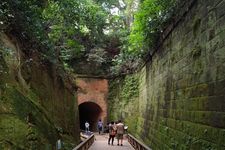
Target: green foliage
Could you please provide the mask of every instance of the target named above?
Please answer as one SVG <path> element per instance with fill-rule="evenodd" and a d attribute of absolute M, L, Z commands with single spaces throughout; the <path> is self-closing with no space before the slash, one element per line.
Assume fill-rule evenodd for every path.
<path fill-rule="evenodd" d="M 126 74 L 132 73 L 137 67 L 140 62 L 140 57 L 136 55 L 132 55 L 127 51 L 129 48 L 129 41 L 130 29 L 132 25 L 133 19 L 133 15 L 137 10 L 138 5 L 138 1 L 136 0 L 124 0 L 122 4 L 120 4 L 119 9 L 119 14 L 115 16 L 112 15 L 111 20 L 110 36 L 119 39 L 118 45 L 119 49 L 120 49 L 119 54 L 115 55 L 112 60 L 112 65 L 110 69 L 111 75 Z"/>
<path fill-rule="evenodd" d="M 112 75 L 115 75 L 119 73 L 120 74 L 127 74 L 134 73 L 137 68 L 141 62 L 141 60 L 138 56 L 132 55 L 128 53 L 124 52 L 121 52 L 120 54 L 115 57 L 112 61 L 113 62 L 113 66 L 111 68 Z"/>
<path fill-rule="evenodd" d="M 113 65 L 110 70 L 115 74 L 121 73 L 124 74 L 128 74 L 135 71 L 142 63 L 143 59 L 145 60 L 146 56 L 151 50 L 152 52 L 156 45 L 161 32 L 162 32 L 166 25 L 170 20 L 173 15 L 175 9 L 174 9 L 177 4 L 177 0 L 143 0 L 140 4 L 135 0 L 126 0 L 126 9 L 123 11 L 126 17 L 127 27 L 129 32 L 125 38 L 120 38 L 122 43 L 120 54 L 116 56 L 113 60 Z"/>
<path fill-rule="evenodd" d="M 128 50 L 129 51 L 138 54 L 142 53 L 140 54 L 146 53 L 146 51 L 154 47 L 156 43 L 157 38 L 164 28 L 165 23 L 167 22 L 170 17 L 171 19 L 176 2 L 176 0 L 144 0 L 141 4 L 141 5 L 138 11 L 135 15 L 134 23 L 132 27 L 129 42 L 130 46 Z"/>
<path fill-rule="evenodd" d="M 109 120 L 115 120 L 122 119 L 128 127 L 128 132 L 133 134 L 137 132 L 137 128 L 141 126 L 138 123 L 138 119 L 139 105 L 137 105 L 138 98 L 139 94 L 139 77 L 136 73 L 135 75 L 129 75 L 124 78 L 116 78 L 112 80 L 109 81 L 109 93 L 108 97 L 109 105 Z"/>
<path fill-rule="evenodd" d="M 83 1 L 66 0 L 64 1 L 50 1 L 48 5 L 43 12 L 43 17 L 45 21 L 48 26 L 48 36 L 51 42 L 53 42 L 55 46 L 55 49 L 59 51 L 61 58 L 65 61 L 76 58 L 84 57 L 85 53 L 90 47 L 94 47 L 98 44 L 97 40 L 101 42 L 103 35 L 103 30 L 105 25 L 106 13 L 96 4 L 92 1 L 87 0 Z"/>
<path fill-rule="evenodd" d="M 1 0 L 0 7 L 0 15 L 2 27 L 10 26 L 10 28 L 13 28 L 15 26 L 23 28 L 22 33 L 20 34 L 24 34 L 21 36 L 26 36 L 26 34 L 31 34 L 31 36 L 34 36 L 39 39 L 41 38 L 41 32 L 43 25 L 41 14 L 43 6 L 43 1 L 35 0 L 3 0 L 2 2 Z M 5 28 L 0 28 L 1 30 Z"/>
<path fill-rule="evenodd" d="M 28 39 L 33 39 L 37 43 L 41 45 L 45 46 L 44 51 L 40 51 L 46 55 L 56 59 L 59 57 L 65 62 L 72 59 L 76 58 L 85 57 L 85 53 L 88 53 L 89 49 L 101 45 L 104 40 L 104 35 L 103 30 L 106 26 L 106 22 L 107 12 L 101 7 L 100 2 L 98 4 L 91 0 L 84 0 L 80 1 L 72 0 L 66 0 L 62 1 L 54 0 L 45 1 L 29 0 L 21 0 L 9 1 L 3 0 L 0 4 L 0 27 L 1 31 L 17 30 L 15 31 L 22 35 L 16 35 L 25 40 Z"/>
<path fill-rule="evenodd" d="M 126 76 L 124 82 L 124 83 L 122 87 L 121 96 L 122 99 L 127 102 L 132 99 L 138 97 L 139 93 L 139 83 L 138 76 L 132 75 L 128 76 Z"/>
<path fill-rule="evenodd" d="M 95 48 L 97 49 L 92 49 L 88 55 L 88 59 L 87 60 L 91 62 L 96 62 L 97 64 L 101 64 L 106 62 L 107 60 L 106 51 L 105 53 L 104 49 L 100 48 Z"/>
<path fill-rule="evenodd" d="M 111 0 L 107 1 L 99 0 L 50 0 L 46 1 L 42 0 L 4 0 L 0 2 L 0 27 L 1 31 L 9 31 L 13 30 L 13 34 L 18 33 L 17 36 L 27 42 L 28 38 L 35 42 L 39 47 L 35 49 L 41 50 L 42 54 L 57 63 L 61 60 L 65 67 L 76 66 L 78 61 L 90 62 L 95 63 L 97 67 L 107 68 L 106 66 L 112 65 L 110 70 L 113 75 L 121 73 L 127 74 L 133 72 L 139 65 L 142 59 L 154 46 L 159 35 L 164 28 L 165 24 L 173 14 L 174 9 L 177 0 L 144 0 L 139 2 L 138 0 Z"/>
<path fill-rule="evenodd" d="M 149 52 L 153 50 L 157 44 L 157 41 L 161 33 L 165 27 L 169 22 L 173 15 L 177 4 L 177 0 L 144 0 L 139 4 L 134 0 L 126 0 L 126 8 L 124 12 L 126 15 L 126 22 L 130 22 L 128 24 L 129 33 L 126 37 L 121 40 L 122 44 L 120 54 L 116 56 L 113 60 L 113 65 L 111 68 L 111 72 L 114 74 L 122 73 L 124 74 L 128 74 L 135 71 L 145 59 Z M 139 9 L 136 11 L 137 7 Z M 131 16 L 134 15 L 134 18 Z"/>
<path fill-rule="evenodd" d="M 25 49 L 28 51 L 32 51 L 33 49 L 37 49 L 45 55 L 42 56 L 46 56 L 46 55 L 54 57 L 54 52 L 52 49 L 52 45 L 49 41 L 48 38 L 45 33 L 45 23 L 42 17 L 42 14 L 45 3 L 43 0 L 4 0 L 0 2 L 0 11 L 5 13 L 0 13 L 0 21 L 1 23 L 0 28 L 0 32 L 5 32 L 9 34 L 14 36 L 25 43 L 27 43 L 23 45 L 30 48 Z"/>

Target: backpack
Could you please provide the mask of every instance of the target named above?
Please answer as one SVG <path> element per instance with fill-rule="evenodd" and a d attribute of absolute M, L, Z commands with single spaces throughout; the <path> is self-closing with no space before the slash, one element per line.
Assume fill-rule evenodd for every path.
<path fill-rule="evenodd" d="M 110 126 L 110 135 L 114 135 L 112 136 L 116 135 L 116 127 L 114 126 Z"/>
<path fill-rule="evenodd" d="M 122 123 L 118 123 L 120 124 L 117 124 L 117 133 L 120 134 L 124 134 L 124 125 Z"/>
<path fill-rule="evenodd" d="M 111 131 L 110 135 L 114 135 L 112 136 L 116 135 L 116 131 L 115 130 L 111 130 Z"/>

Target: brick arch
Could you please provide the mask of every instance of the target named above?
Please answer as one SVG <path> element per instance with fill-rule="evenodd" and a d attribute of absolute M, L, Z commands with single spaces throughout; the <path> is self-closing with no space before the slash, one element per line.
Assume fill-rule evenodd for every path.
<path fill-rule="evenodd" d="M 77 97 L 78 101 L 78 105 L 82 105 L 80 104 L 91 102 L 96 104 L 100 107 L 102 111 L 99 116 L 99 119 L 103 120 L 104 124 L 106 125 L 108 113 L 107 115 L 108 109 L 107 103 L 108 89 L 108 80 L 104 79 L 92 78 L 81 78 L 81 77 L 76 79 L 76 84 L 78 87 Z"/>

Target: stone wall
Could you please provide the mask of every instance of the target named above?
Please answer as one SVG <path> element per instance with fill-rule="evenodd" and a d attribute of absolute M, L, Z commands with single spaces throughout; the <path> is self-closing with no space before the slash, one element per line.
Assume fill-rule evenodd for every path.
<path fill-rule="evenodd" d="M 56 142 L 59 138 L 64 142 L 64 149 L 72 149 L 79 141 L 79 132 L 78 109 L 76 97 L 74 94 L 76 94 L 75 89 L 67 77 L 64 71 L 46 59 L 43 59 L 36 49 L 23 49 L 21 42 L 16 37 L 7 35 L 1 33 L 0 38 L 0 149 L 54 149 Z"/>
<path fill-rule="evenodd" d="M 193 149 L 198 150 L 215 149 L 220 150 L 225 149 L 225 41 L 225 0 L 197 0 L 190 10 L 182 19 L 167 37 L 161 45 L 159 49 L 154 53 L 151 60 L 136 74 L 130 76 L 126 76 L 125 79 L 115 79 L 110 82 L 110 120 L 122 118 L 129 127 L 128 130 L 154 150 L 159 149 Z M 136 75 L 139 86 L 138 90 L 139 92 L 138 96 L 131 97 L 129 101 L 125 100 L 122 92 L 127 78 L 131 78 Z"/>

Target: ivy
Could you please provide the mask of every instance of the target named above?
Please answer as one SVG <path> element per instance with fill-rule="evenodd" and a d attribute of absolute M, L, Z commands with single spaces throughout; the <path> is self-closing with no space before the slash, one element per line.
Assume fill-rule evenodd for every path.
<path fill-rule="evenodd" d="M 138 76 L 134 75 L 129 75 L 131 76 L 126 76 L 123 82 L 123 86 L 121 87 L 122 89 L 121 93 L 121 97 L 124 101 L 129 102 L 129 100 L 130 100 L 134 98 L 138 97 L 139 93 L 139 83 Z"/>

